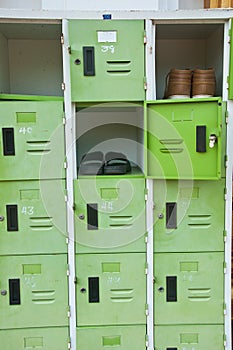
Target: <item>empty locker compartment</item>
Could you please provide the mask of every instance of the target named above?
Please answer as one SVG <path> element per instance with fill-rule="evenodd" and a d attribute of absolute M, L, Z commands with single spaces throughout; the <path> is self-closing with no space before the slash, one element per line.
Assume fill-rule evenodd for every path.
<path fill-rule="evenodd" d="M 68 331 L 68 327 L 51 327 L 49 328 L 34 328 L 7 330 L 0 330 L 0 335 L 2 347 L 6 350 L 14 350 L 37 349 L 47 350 L 51 349 L 56 348 L 56 350 L 64 350 L 68 345 L 68 338 L 69 336 Z"/>
<path fill-rule="evenodd" d="M 225 104 L 219 98 L 203 99 L 167 100 L 150 102 L 146 104 L 147 136 L 146 144 L 147 154 L 147 175 L 154 178 L 177 179 L 192 179 L 211 180 L 218 179 L 225 175 L 225 171 L 223 168 L 223 162 L 225 154 L 224 137 L 222 146 L 222 134 L 225 133 L 225 122 L 223 119 L 225 108 Z"/>
<path fill-rule="evenodd" d="M 134 251 L 143 252 L 146 250 L 145 239 L 146 230 L 145 221 L 145 179 L 141 176 L 135 177 L 115 176 L 105 177 L 92 177 L 80 178 L 74 181 L 75 201 L 75 217 L 76 249 L 77 252 L 105 252 L 114 250 L 114 252 L 129 251 Z"/>
<path fill-rule="evenodd" d="M 11 329 L 22 328 L 39 327 L 68 326 L 68 296 L 67 273 L 67 256 L 65 255 L 50 255 L 18 256 L 0 257 L 0 268 L 2 273 L 0 280 L 1 291 L 0 300 L 1 316 L 0 325 L 0 329 Z"/>
<path fill-rule="evenodd" d="M 66 239 L 67 235 L 66 230 L 66 214 L 65 191 L 65 180 L 42 180 L 40 181 L 5 181 L 0 183 L 0 194 L 1 198 L 0 211 L 0 255 L 11 255 L 57 253 L 67 253 L 67 248 Z"/>
<path fill-rule="evenodd" d="M 180 350 L 178 349 L 194 350 L 192 349 L 199 350 L 207 349 L 216 350 L 224 350 L 224 325 L 191 325 L 193 326 L 185 325 L 175 325 L 173 326 L 155 326 L 155 350 Z"/>
<path fill-rule="evenodd" d="M 214 253 L 171 253 L 155 254 L 154 259 L 155 278 L 154 291 L 155 325 L 161 325 L 186 324 L 222 324 L 224 316 L 224 306 L 223 285 L 224 271 L 224 253 Z"/>
<path fill-rule="evenodd" d="M 77 323 L 78 327 L 83 326 L 118 325 L 145 325 L 146 321 L 146 314 L 145 310 L 146 300 L 146 273 L 145 275 L 146 254 L 140 253 L 127 253 L 123 254 L 82 254 L 76 255 L 76 265 L 77 283 L 76 287 L 77 317 Z"/>
<path fill-rule="evenodd" d="M 178 181 L 168 180 L 154 180 L 154 202 L 155 206 L 154 213 L 154 248 L 155 252 L 191 252 L 224 251 L 224 231 L 225 179 L 217 181 L 192 181 L 182 180 Z"/>
<path fill-rule="evenodd" d="M 71 95 L 72 101 L 143 101 L 145 96 L 144 83 L 144 20 L 133 20 L 129 21 L 119 20 L 104 21 L 98 20 L 69 20 L 70 67 L 71 71 Z"/>
<path fill-rule="evenodd" d="M 0 120 L 2 125 L 0 139 L 1 158 L 0 159 L 0 180 L 23 180 L 46 179 L 57 179 L 65 177 L 64 162 L 64 136 L 63 113 L 63 101 L 0 101 Z"/>
<path fill-rule="evenodd" d="M 94 350 L 104 350 L 107 348 L 116 348 L 120 350 L 127 350 L 131 348 L 135 350 L 139 350 L 146 349 L 145 341 L 146 331 L 146 327 L 142 325 L 138 326 L 116 326 L 94 327 L 77 327 L 77 349 Z"/>

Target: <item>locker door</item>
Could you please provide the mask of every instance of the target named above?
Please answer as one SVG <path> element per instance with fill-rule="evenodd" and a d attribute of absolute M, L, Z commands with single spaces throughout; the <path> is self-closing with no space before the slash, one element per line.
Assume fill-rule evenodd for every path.
<path fill-rule="evenodd" d="M 144 84 L 144 22 L 141 20 L 102 20 L 69 20 L 69 31 L 70 53 L 71 79 L 72 101 L 129 101 L 133 100 L 140 101 L 144 100 L 145 95 Z"/>
<path fill-rule="evenodd" d="M 145 343 L 146 327 L 144 326 L 107 326 L 103 327 L 81 327 L 77 328 L 77 349 L 94 350 L 98 350 L 113 349 L 117 348 L 119 350 L 130 350 L 128 349 L 141 350 L 146 349 Z"/>
<path fill-rule="evenodd" d="M 39 327 L 68 326 L 67 308 L 68 304 L 67 277 L 67 259 L 66 255 L 44 255 L 24 256 L 20 256 L 0 257 L 0 268 L 1 272 L 0 283 L 0 308 L 1 312 L 0 325 L 0 329 L 21 328 Z"/>
<path fill-rule="evenodd" d="M 233 40 L 233 27 L 231 23 L 230 34 L 230 53 L 229 68 L 228 91 L 228 99 L 231 100 L 233 99 L 233 44 L 232 46 Z M 231 20 L 232 22 L 232 19 Z"/>
<path fill-rule="evenodd" d="M 194 325 L 190 326 L 184 325 L 177 326 L 155 326 L 155 346 L 156 350 L 171 350 L 169 349 L 178 350 L 180 349 L 193 350 L 193 349 L 198 350 L 208 349 L 215 350 L 224 350 L 224 344 L 223 340 L 224 336 L 224 329 L 223 325 Z"/>
<path fill-rule="evenodd" d="M 106 249 L 112 249 L 134 251 L 145 251 L 145 182 L 144 178 L 122 178 L 121 176 L 115 177 L 92 177 L 80 179 L 74 182 L 75 194 L 75 224 L 77 248 L 77 252 L 92 252 L 101 250 L 106 252 Z"/>
<path fill-rule="evenodd" d="M 54 101 L 24 101 L 0 101 L 0 121 L 1 125 L 0 146 L 0 180 L 23 180 L 64 178 L 64 127 L 62 123 L 63 113 L 63 106 L 62 102 Z"/>
<path fill-rule="evenodd" d="M 190 324 L 223 324 L 223 309 L 224 305 L 223 288 L 223 265 L 224 253 L 165 253 L 163 254 L 155 254 L 154 260 L 155 274 L 154 297 L 155 313 L 155 325 Z"/>
<path fill-rule="evenodd" d="M 147 156 L 147 175 L 155 178 L 178 179 L 196 179 L 209 180 L 218 179 L 225 174 L 221 169 L 222 135 L 225 123 L 222 124 L 222 113 L 225 108 L 220 98 L 212 98 L 207 99 L 170 100 L 159 101 L 147 104 Z"/>
<path fill-rule="evenodd" d="M 154 246 L 155 252 L 187 252 L 224 251 L 224 207 L 225 203 L 224 198 L 225 180 L 213 181 L 174 181 L 154 180 L 154 202 L 155 206 L 154 215 Z"/>
<path fill-rule="evenodd" d="M 145 324 L 146 320 L 145 312 L 146 296 L 146 280 L 145 269 L 146 255 L 142 253 L 124 254 L 81 254 L 76 256 L 77 286 L 77 326 L 105 325 L 110 325 Z"/>
<path fill-rule="evenodd" d="M 47 253 L 64 253 L 67 251 L 66 236 L 66 214 L 65 191 L 65 182 L 60 180 L 44 180 L 42 181 L 21 181 L 1 182 L 0 187 L 0 195 L 1 199 L 0 206 L 0 255 L 5 255 Z"/>
<path fill-rule="evenodd" d="M 4 350 L 15 350 L 36 349 L 47 350 L 51 349 L 62 350 L 66 349 L 68 345 L 68 327 L 59 327 L 53 328 L 40 328 L 5 330 L 1 330 L 0 333 L 1 345 Z"/>

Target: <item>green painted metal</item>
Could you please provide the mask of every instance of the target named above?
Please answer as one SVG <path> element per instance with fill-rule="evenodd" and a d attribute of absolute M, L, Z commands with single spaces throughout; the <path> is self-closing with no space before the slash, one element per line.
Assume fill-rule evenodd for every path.
<path fill-rule="evenodd" d="M 1 329 L 11 329 L 22 328 L 41 327 L 68 326 L 68 297 L 67 274 L 67 256 L 65 255 L 46 255 L 20 256 L 0 257 L 0 266 L 1 274 L 0 281 L 1 291 L 5 291 L 5 294 L 1 293 L 0 306 L 1 313 L 0 326 Z M 19 279 L 20 288 L 20 304 L 10 304 L 10 300 L 11 292 L 14 299 L 18 298 L 17 288 L 10 290 L 10 280 Z"/>
<path fill-rule="evenodd" d="M 145 238 L 146 231 L 145 218 L 145 180 L 142 176 L 139 178 L 132 178 L 123 176 L 102 176 L 83 178 L 74 181 L 75 201 L 75 221 L 76 243 L 76 251 L 80 253 L 101 252 L 105 252 L 114 250 L 114 252 L 127 252 L 131 251 L 142 252 L 146 251 Z M 88 215 L 88 206 L 93 204 L 97 206 L 97 217 L 98 223 L 94 229 L 88 225 L 91 219 Z"/>
<path fill-rule="evenodd" d="M 0 94 L 0 100 L 7 100 L 30 101 L 64 101 L 64 98 L 59 96 L 48 96 L 34 95 L 30 95 L 12 94 Z"/>
<path fill-rule="evenodd" d="M 147 152 L 147 175 L 154 178 L 179 179 L 191 179 L 212 180 L 221 178 L 225 174 L 221 172 L 222 140 L 222 126 L 225 122 L 222 117 L 225 104 L 222 103 L 221 98 L 210 98 L 208 99 L 168 100 L 151 101 L 145 104 L 146 124 L 146 135 L 145 139 Z M 196 142 L 200 146 L 201 142 L 197 142 L 197 126 L 206 127 L 206 137 L 201 138 L 207 151 L 201 151 L 196 149 Z M 217 141 L 211 149 L 209 145 L 209 136 L 216 135 Z"/>
<path fill-rule="evenodd" d="M 1 199 L 0 208 L 0 215 L 3 219 L 0 222 L 0 255 L 31 254 L 56 253 L 63 253 L 67 252 L 66 235 L 66 214 L 65 191 L 65 180 L 44 180 L 40 181 L 22 181 L 0 182 L 0 195 Z M 17 230 L 10 231 L 7 223 L 13 220 L 11 214 L 6 212 L 9 205 L 16 205 L 17 220 L 18 225 Z"/>
<path fill-rule="evenodd" d="M 2 348 L 6 350 L 15 350 L 36 349 L 47 350 L 51 349 L 62 350 L 66 349 L 68 345 L 68 327 L 58 327 L 54 328 L 32 328 L 24 329 L 4 330 L 0 330 L 0 334 L 1 344 Z"/>
<path fill-rule="evenodd" d="M 77 303 L 77 326 L 104 325 L 138 325 L 146 323 L 145 305 L 146 303 L 146 276 L 145 272 L 146 254 L 142 253 L 126 253 L 122 254 L 84 254 L 76 255 L 77 291 L 76 299 Z M 89 278 L 100 278 L 96 283 L 99 288 L 99 295 L 98 302 L 89 302 L 91 296 L 93 291 L 89 285 Z M 97 296 L 94 289 L 94 296 Z"/>
<path fill-rule="evenodd" d="M 113 20 L 109 21 L 97 20 L 69 20 L 69 41 L 71 53 L 70 57 L 71 79 L 72 101 L 143 101 L 145 97 L 144 82 L 144 21 L 140 20 Z M 91 50 L 94 49 L 94 67 L 90 68 L 89 74 L 94 75 L 84 75 L 84 65 L 83 49 L 85 47 Z"/>
<path fill-rule="evenodd" d="M 0 121 L 2 128 L 0 138 L 0 180 L 16 180 L 51 179 L 65 178 L 64 163 L 64 136 L 63 113 L 63 103 L 58 101 L 2 101 L 0 104 Z M 3 138 L 3 128 L 9 128 L 13 129 L 14 137 L 14 141 L 15 155 L 4 155 Z"/>
<path fill-rule="evenodd" d="M 223 286 L 224 285 L 223 278 L 224 278 L 223 269 L 224 253 L 169 253 L 155 254 L 154 259 L 155 278 L 154 293 L 155 321 L 155 325 L 202 324 L 223 324 L 224 316 L 223 307 L 224 303 Z M 177 277 L 177 301 L 167 301 L 167 296 L 169 292 L 174 297 L 174 288 L 171 290 L 166 287 L 167 277 Z"/>
<path fill-rule="evenodd" d="M 146 349 L 145 343 L 146 327 L 141 325 L 139 326 L 116 326 L 94 327 L 81 327 L 77 328 L 77 349 L 94 350 L 102 350 L 116 348 L 120 350 L 129 350 L 127 349 L 141 350 Z"/>
<path fill-rule="evenodd" d="M 184 325 L 179 325 L 175 326 L 155 326 L 155 350 L 162 350 L 172 348 L 176 349 L 197 350 L 209 349 L 216 350 L 224 350 L 224 329 L 223 325 L 194 325 L 190 326 Z"/>
<path fill-rule="evenodd" d="M 233 27 L 231 24 L 230 33 L 229 31 L 230 39 L 230 50 L 229 67 L 228 85 L 228 99 L 231 100 L 233 99 L 233 44 Z"/>
<path fill-rule="evenodd" d="M 225 203 L 224 198 L 225 184 L 225 180 L 213 181 L 192 181 L 182 180 L 178 181 L 168 180 L 154 180 L 154 202 L 155 206 L 154 215 L 154 246 L 155 252 L 191 252 L 224 251 L 224 241 L 223 237 L 224 227 L 224 207 Z M 171 228 L 167 222 L 169 215 L 168 209 L 165 208 L 167 203 L 175 203 L 177 212 L 176 214 L 177 224 L 176 228 Z"/>

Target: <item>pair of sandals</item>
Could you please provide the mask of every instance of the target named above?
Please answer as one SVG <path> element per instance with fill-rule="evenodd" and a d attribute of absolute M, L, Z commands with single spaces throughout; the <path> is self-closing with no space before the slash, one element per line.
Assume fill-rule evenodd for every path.
<path fill-rule="evenodd" d="M 125 174 L 131 171 L 131 165 L 129 161 L 126 156 L 122 153 L 118 152 L 109 152 L 105 155 L 100 151 L 91 152 L 86 154 L 82 157 L 79 170 L 79 174 L 84 175 L 118 175 Z"/>

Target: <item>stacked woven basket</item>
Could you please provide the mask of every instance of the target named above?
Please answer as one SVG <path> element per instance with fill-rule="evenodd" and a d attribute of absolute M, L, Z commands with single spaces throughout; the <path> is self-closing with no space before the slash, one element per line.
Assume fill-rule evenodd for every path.
<path fill-rule="evenodd" d="M 196 69 L 192 70 L 188 69 L 171 69 L 167 76 L 166 81 L 165 98 L 171 98 L 169 99 L 178 98 L 203 97 L 210 97 L 215 95 L 216 81 L 214 70 L 212 67 L 208 69 Z"/>
<path fill-rule="evenodd" d="M 233 7 L 233 0 L 205 0 L 204 3 L 204 8 L 226 8 Z"/>

